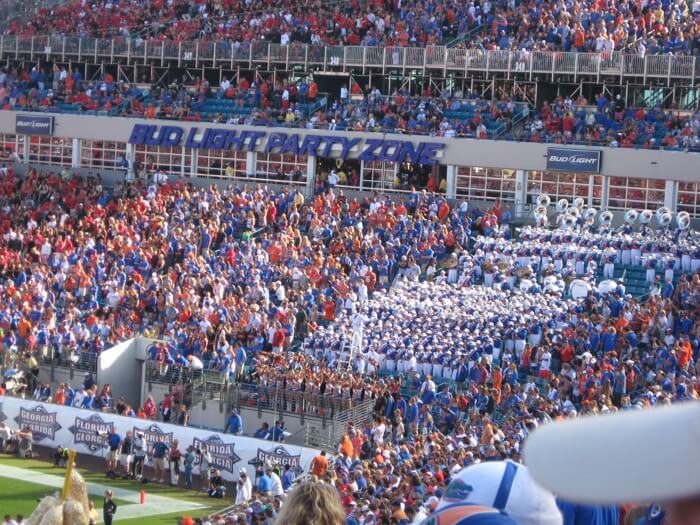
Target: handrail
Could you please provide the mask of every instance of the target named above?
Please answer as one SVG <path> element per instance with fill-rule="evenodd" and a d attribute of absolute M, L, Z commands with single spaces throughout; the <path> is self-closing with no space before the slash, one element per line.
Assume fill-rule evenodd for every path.
<path fill-rule="evenodd" d="M 444 46 L 450 48 L 454 48 L 458 46 L 466 41 L 483 29 L 483 25 L 479 25 L 475 26 L 467 31 L 458 35 L 451 40 L 444 42 Z"/>
<path fill-rule="evenodd" d="M 534 75 L 586 77 L 598 79 L 602 76 L 617 78 L 635 78 L 645 82 L 650 78 L 692 81 L 700 77 L 699 57 L 667 54 L 655 55 L 626 54 L 621 52 L 601 53 L 467 49 L 442 46 L 412 47 L 391 47 L 391 53 L 386 53 L 387 48 L 359 46 L 319 46 L 295 43 L 288 46 L 257 40 L 243 43 L 215 42 L 204 40 L 178 43 L 170 41 L 119 38 L 105 39 L 66 37 L 58 35 L 30 36 L 1 35 L 0 40 L 0 53 L 3 59 L 15 58 L 97 63 L 125 59 L 130 63 L 161 65 L 173 63 L 197 68 L 208 65 L 223 69 L 235 69 L 234 65 L 246 65 L 255 68 L 264 65 L 273 68 L 301 65 L 315 71 L 319 66 L 348 69 L 394 69 L 432 71 L 503 73 L 530 78 Z"/>

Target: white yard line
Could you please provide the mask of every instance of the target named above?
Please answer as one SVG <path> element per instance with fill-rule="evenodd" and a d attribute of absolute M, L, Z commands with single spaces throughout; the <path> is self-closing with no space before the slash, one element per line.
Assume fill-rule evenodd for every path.
<path fill-rule="evenodd" d="M 120 505 L 115 516 L 118 520 L 180 512 L 184 513 L 192 510 L 208 508 L 207 505 L 200 504 L 152 494 L 148 492 L 148 485 L 143 485 L 146 492 L 145 504 L 140 504 L 140 492 L 110 486 L 96 483 L 88 483 L 88 491 L 90 495 L 102 496 L 107 489 L 112 490 L 113 495 L 116 499 L 129 502 L 130 505 Z M 0 464 L 0 477 L 21 480 L 58 489 L 63 487 L 64 478 L 60 476 L 35 472 L 20 468 Z"/>

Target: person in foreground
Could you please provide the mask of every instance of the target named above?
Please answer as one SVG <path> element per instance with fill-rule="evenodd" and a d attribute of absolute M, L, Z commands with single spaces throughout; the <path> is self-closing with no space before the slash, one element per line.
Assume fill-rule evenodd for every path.
<path fill-rule="evenodd" d="M 524 447 L 524 460 L 535 480 L 567 501 L 588 504 L 620 504 L 632 502 L 650 504 L 652 509 L 639 523 L 654 523 L 668 525 L 700 525 L 700 476 L 697 469 L 700 464 L 700 402 L 687 402 L 672 406 L 642 411 L 631 411 L 599 417 L 589 417 L 546 425 L 536 430 L 527 440 Z"/>
<path fill-rule="evenodd" d="M 280 512 L 275 522 L 276 525 L 345 525 L 346 518 L 338 492 L 332 485 L 316 482 L 308 482 L 299 485 L 291 491 Z"/>
<path fill-rule="evenodd" d="M 105 491 L 103 507 L 103 518 L 105 525 L 111 525 L 113 521 L 113 517 L 117 510 L 117 506 L 113 499 L 113 495 L 111 490 Z"/>

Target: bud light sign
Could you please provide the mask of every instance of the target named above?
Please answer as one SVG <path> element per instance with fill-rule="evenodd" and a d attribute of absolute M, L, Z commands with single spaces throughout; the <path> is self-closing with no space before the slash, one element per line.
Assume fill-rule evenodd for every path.
<path fill-rule="evenodd" d="M 565 148 L 548 148 L 547 153 L 547 161 L 546 166 L 547 170 L 587 173 L 600 173 L 601 163 L 601 151 L 597 150 L 585 150 Z"/>
<path fill-rule="evenodd" d="M 17 134 L 50 136 L 53 134 L 54 120 L 54 116 L 16 115 L 16 119 L 15 130 Z"/>

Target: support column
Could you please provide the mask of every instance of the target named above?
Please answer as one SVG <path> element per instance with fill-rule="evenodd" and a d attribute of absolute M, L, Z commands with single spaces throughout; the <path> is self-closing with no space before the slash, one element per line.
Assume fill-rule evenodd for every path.
<path fill-rule="evenodd" d="M 516 170 L 515 175 L 515 183 L 514 206 L 513 213 L 514 217 L 524 217 L 527 203 L 527 189 L 528 185 L 527 178 L 528 180 L 527 171 L 523 170 Z"/>
<path fill-rule="evenodd" d="M 23 160 L 24 163 L 29 163 L 30 161 L 30 138 L 28 135 L 24 135 L 23 138 L 24 145 Z"/>
<path fill-rule="evenodd" d="M 317 157 L 309 155 L 307 161 L 306 183 L 305 190 L 305 197 L 308 201 L 312 199 L 314 194 L 315 179 L 316 173 Z"/>
<path fill-rule="evenodd" d="M 190 172 L 189 176 L 193 178 L 199 176 L 198 171 L 199 171 L 198 160 L 198 150 L 193 148 L 189 151 L 191 152 L 190 163 Z"/>
<path fill-rule="evenodd" d="M 610 177 L 606 176 L 601 176 L 602 180 L 601 181 L 601 211 L 604 211 L 608 209 L 609 203 Z"/>
<path fill-rule="evenodd" d="M 596 175 L 589 175 L 588 187 L 587 204 L 588 207 L 593 207 L 594 194 L 595 180 Z"/>
<path fill-rule="evenodd" d="M 361 160 L 360 163 L 359 184 L 359 190 L 362 190 L 364 185 L 364 160 Z"/>
<path fill-rule="evenodd" d="M 81 160 L 81 147 L 82 141 L 76 138 L 72 138 L 72 155 L 71 166 L 74 170 L 80 168 Z"/>
<path fill-rule="evenodd" d="M 257 152 L 253 151 L 248 151 L 246 154 L 246 177 L 255 177 L 257 173 Z"/>
<path fill-rule="evenodd" d="M 671 180 L 666 180 L 665 185 L 664 206 L 670 209 L 674 214 L 677 210 L 678 196 L 678 182 Z"/>
<path fill-rule="evenodd" d="M 446 200 L 451 201 L 456 200 L 456 181 L 457 167 L 453 165 L 448 165 L 446 168 Z"/>
<path fill-rule="evenodd" d="M 128 164 L 127 173 L 127 178 L 132 181 L 135 176 L 134 168 L 136 163 L 136 149 L 135 144 L 127 143 L 126 146 L 125 156 Z"/>

